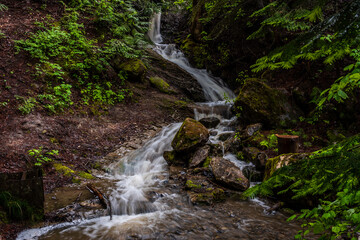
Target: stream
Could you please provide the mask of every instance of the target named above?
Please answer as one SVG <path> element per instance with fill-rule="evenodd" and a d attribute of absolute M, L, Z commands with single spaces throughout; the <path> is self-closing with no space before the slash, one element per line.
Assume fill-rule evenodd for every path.
<path fill-rule="evenodd" d="M 161 132 L 141 147 L 109 166 L 110 172 L 102 177 L 111 183 L 109 188 L 105 192 L 111 203 L 113 216 L 111 220 L 109 216 L 97 216 L 91 219 L 83 219 L 67 223 L 62 223 L 41 228 L 26 230 L 18 235 L 17 240 L 41 239 L 64 240 L 102 239 L 106 240 L 133 239 L 254 239 L 292 239 L 299 229 L 298 224 L 286 222 L 287 217 L 278 212 L 267 213 L 268 206 L 260 200 L 244 201 L 227 200 L 214 206 L 194 206 L 180 186 L 170 178 L 169 168 L 163 156 L 164 151 L 172 150 L 171 142 L 182 123 L 174 123 L 163 128 Z M 236 119 L 231 113 L 231 104 L 224 99 L 234 99 L 235 95 L 220 78 L 216 78 L 203 69 L 192 68 L 182 52 L 176 49 L 174 44 L 162 44 L 162 38 L 160 32 L 160 24 L 161 14 L 156 14 L 152 21 L 152 25 L 149 36 L 155 45 L 154 50 L 164 58 L 176 64 L 191 74 L 203 88 L 204 94 L 208 102 L 204 103 L 198 103 L 194 113 L 196 120 L 207 117 L 218 117 L 222 122 L 214 129 L 208 129 L 212 132 L 210 141 L 221 145 L 219 138 L 222 134 L 233 133 Z M 224 157 L 235 163 L 241 169 L 252 164 L 238 161 L 235 155 L 224 152 Z"/>

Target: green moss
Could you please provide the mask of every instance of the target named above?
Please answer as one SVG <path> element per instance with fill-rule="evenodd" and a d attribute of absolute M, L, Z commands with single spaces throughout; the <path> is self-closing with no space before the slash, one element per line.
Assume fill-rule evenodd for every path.
<path fill-rule="evenodd" d="M 194 184 L 191 180 L 187 180 L 186 184 L 185 185 L 186 188 L 189 189 L 197 189 L 201 188 L 201 185 Z"/>
<path fill-rule="evenodd" d="M 188 103 L 184 101 L 178 100 L 180 101 L 176 101 L 175 100 L 174 105 L 179 108 L 183 108 L 187 107 L 187 105 Z"/>
<path fill-rule="evenodd" d="M 193 149 L 206 142 L 209 136 L 208 130 L 199 122 L 195 120 L 190 118 L 186 118 L 179 130 L 175 136 L 171 144 L 175 151 L 184 151 Z"/>
<path fill-rule="evenodd" d="M 207 157 L 204 162 L 203 165 L 203 167 L 208 168 L 210 164 L 211 160 L 211 157 Z"/>
<path fill-rule="evenodd" d="M 274 172 L 278 169 L 289 164 L 290 163 L 298 161 L 300 159 L 302 159 L 310 155 L 306 153 L 290 153 L 288 154 L 284 154 L 267 160 L 265 169 L 264 180 L 266 180 L 271 177 Z"/>
<path fill-rule="evenodd" d="M 81 182 L 81 178 L 86 179 L 94 179 L 95 177 L 90 174 L 83 171 L 75 171 L 72 169 L 66 166 L 59 163 L 54 163 L 53 165 L 56 170 L 57 171 L 65 176 L 70 177 L 72 176 L 73 177 L 72 181 L 74 182 L 72 183 L 79 183 Z"/>
<path fill-rule="evenodd" d="M 86 179 L 93 179 L 96 178 L 92 175 L 83 171 L 80 171 L 76 174 L 80 177 Z"/>
<path fill-rule="evenodd" d="M 133 60 L 123 63 L 119 67 L 125 71 L 130 72 L 137 74 L 140 74 L 146 70 L 147 69 L 145 65 L 141 60 L 137 59 L 133 59 Z"/>
<path fill-rule="evenodd" d="M 70 168 L 59 163 L 54 163 L 53 165 L 56 170 L 57 171 L 61 173 L 65 176 L 71 176 L 75 174 L 75 171 Z"/>
<path fill-rule="evenodd" d="M 149 79 L 150 83 L 160 91 L 164 93 L 172 93 L 172 91 L 169 84 L 166 81 L 159 77 L 150 77 Z"/>
<path fill-rule="evenodd" d="M 81 179 L 76 177 L 74 177 L 73 179 L 72 177 L 72 182 L 78 184 L 82 183 L 81 182 Z"/>

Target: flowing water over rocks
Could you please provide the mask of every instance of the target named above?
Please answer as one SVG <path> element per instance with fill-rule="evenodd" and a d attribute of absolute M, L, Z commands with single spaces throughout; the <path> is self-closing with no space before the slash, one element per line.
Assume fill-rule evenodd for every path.
<path fill-rule="evenodd" d="M 164 152 L 171 150 L 171 142 L 180 127 L 181 123 L 174 123 L 162 129 L 160 133 L 140 148 L 119 159 L 108 168 L 112 171 L 102 177 L 108 182 L 107 195 L 111 201 L 113 217 L 105 216 L 98 216 L 92 219 L 83 219 L 68 223 L 64 223 L 38 229 L 33 229 L 22 232 L 17 239 L 70 239 L 74 240 L 81 239 L 232 239 L 292 239 L 299 228 L 296 224 L 286 223 L 286 217 L 280 213 L 266 213 L 268 207 L 261 201 L 257 199 L 253 201 L 234 201 L 230 199 L 214 206 L 194 206 L 178 182 L 169 176 L 169 168 L 163 156 Z M 218 118 L 217 123 L 209 129 L 214 132 L 209 140 L 213 143 L 223 145 L 222 139 L 226 133 L 230 137 L 234 134 L 236 118 L 231 113 L 231 105 L 224 101 L 225 97 L 234 98 L 234 94 L 221 80 L 210 75 L 204 70 L 195 69 L 190 66 L 183 54 L 172 45 L 161 44 L 160 23 L 160 13 L 153 20 L 150 36 L 156 45 L 155 50 L 165 58 L 177 64 L 195 77 L 203 87 L 206 98 L 211 102 L 198 104 L 194 111 L 196 120 L 207 118 Z M 223 147 L 223 156 L 241 169 L 253 166 L 237 160 L 235 155 L 226 152 Z M 180 175 L 186 173 L 181 171 Z"/>

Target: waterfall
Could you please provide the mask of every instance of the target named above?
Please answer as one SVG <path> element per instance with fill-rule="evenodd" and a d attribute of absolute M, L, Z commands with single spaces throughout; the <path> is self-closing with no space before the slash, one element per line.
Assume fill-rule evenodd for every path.
<path fill-rule="evenodd" d="M 80 220 L 70 223 L 64 223 L 37 229 L 31 229 L 18 234 L 17 240 L 41 239 L 62 240 L 72 240 L 95 239 L 99 240 L 124 239 L 219 239 L 265 239 L 262 233 L 267 232 L 268 239 L 288 239 L 298 231 L 291 226 L 280 222 L 287 218 L 274 216 L 271 219 L 265 216 L 262 209 L 250 202 L 231 202 L 231 209 L 242 209 L 237 217 L 224 211 L 215 211 L 211 209 L 193 207 L 176 184 L 171 185 L 166 161 L 163 157 L 164 151 L 172 150 L 171 142 L 182 123 L 175 123 L 163 128 L 161 132 L 139 149 L 118 160 L 115 164 L 109 166 L 110 173 L 104 176 L 114 183 L 112 188 L 108 191 L 114 215 L 111 221 L 108 216 L 99 217 L 92 219 Z M 205 70 L 196 69 L 191 67 L 184 55 L 171 44 L 161 44 L 162 40 L 160 32 L 160 14 L 156 14 L 152 20 L 149 37 L 155 44 L 155 50 L 166 59 L 173 62 L 193 75 L 203 88 L 206 98 L 210 102 L 198 103 L 194 110 L 196 120 L 209 117 L 215 117 L 221 120 L 216 128 L 209 129 L 212 133 L 210 139 L 212 143 L 223 144 L 218 138 L 223 134 L 234 133 L 236 117 L 231 114 L 231 104 L 223 100 L 227 97 L 231 99 L 235 96 L 222 80 L 211 75 Z M 241 169 L 252 164 L 238 161 L 235 155 L 224 152 L 223 157 L 233 162 Z M 281 233 L 290 233 L 287 235 L 271 235 L 272 228 Z M 186 172 L 180 172 L 181 178 Z"/>
<path fill-rule="evenodd" d="M 162 38 L 160 32 L 161 14 L 155 14 L 152 20 L 152 26 L 148 34 L 150 39 L 154 42 L 155 46 L 155 51 L 159 54 L 165 59 L 170 61 L 176 64 L 183 69 L 192 75 L 198 82 L 201 86 L 205 95 L 205 99 L 211 102 L 222 101 L 226 99 L 234 99 L 235 97 L 234 93 L 230 90 L 222 80 L 222 79 L 215 77 L 208 73 L 206 69 L 197 69 L 192 67 L 189 62 L 181 51 L 177 49 L 174 44 L 161 44 Z"/>
<path fill-rule="evenodd" d="M 121 159 L 115 165 L 111 166 L 114 172 L 115 178 L 119 180 L 112 192 L 110 199 L 112 203 L 114 215 L 129 215 L 156 211 L 157 209 L 156 205 L 150 202 L 146 195 L 155 185 L 160 183 L 163 175 L 167 175 L 166 166 L 167 164 L 163 156 L 164 151 L 171 150 L 171 142 L 179 128 L 181 124 L 177 123 L 178 124 L 172 124 L 164 128 L 161 133 L 149 141 L 144 146 Z"/>
<path fill-rule="evenodd" d="M 161 13 L 155 13 L 153 18 L 152 18 L 150 26 L 150 31 L 149 29 L 148 35 L 150 39 L 152 42 L 157 44 L 162 42 L 163 40 L 160 32 L 161 22 Z"/>

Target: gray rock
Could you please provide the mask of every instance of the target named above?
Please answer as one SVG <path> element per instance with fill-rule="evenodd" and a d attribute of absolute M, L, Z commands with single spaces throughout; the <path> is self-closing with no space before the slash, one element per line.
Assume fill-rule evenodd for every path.
<path fill-rule="evenodd" d="M 254 124 L 248 125 L 244 131 L 244 135 L 248 137 L 250 137 L 254 135 L 254 133 L 255 133 L 261 130 L 262 126 L 262 124 L 261 123 L 258 123 Z"/>
<path fill-rule="evenodd" d="M 240 168 L 230 161 L 221 157 L 215 157 L 211 159 L 210 165 L 212 169 L 213 174 L 215 177 L 216 181 L 225 186 L 236 190 L 242 190 L 242 191 L 246 190 L 249 186 L 249 182 L 240 169 Z"/>
<path fill-rule="evenodd" d="M 193 156 L 190 160 L 189 165 L 190 168 L 194 168 L 199 166 L 205 161 L 209 154 L 210 150 L 210 146 L 207 145 L 199 149 L 195 152 Z"/>

